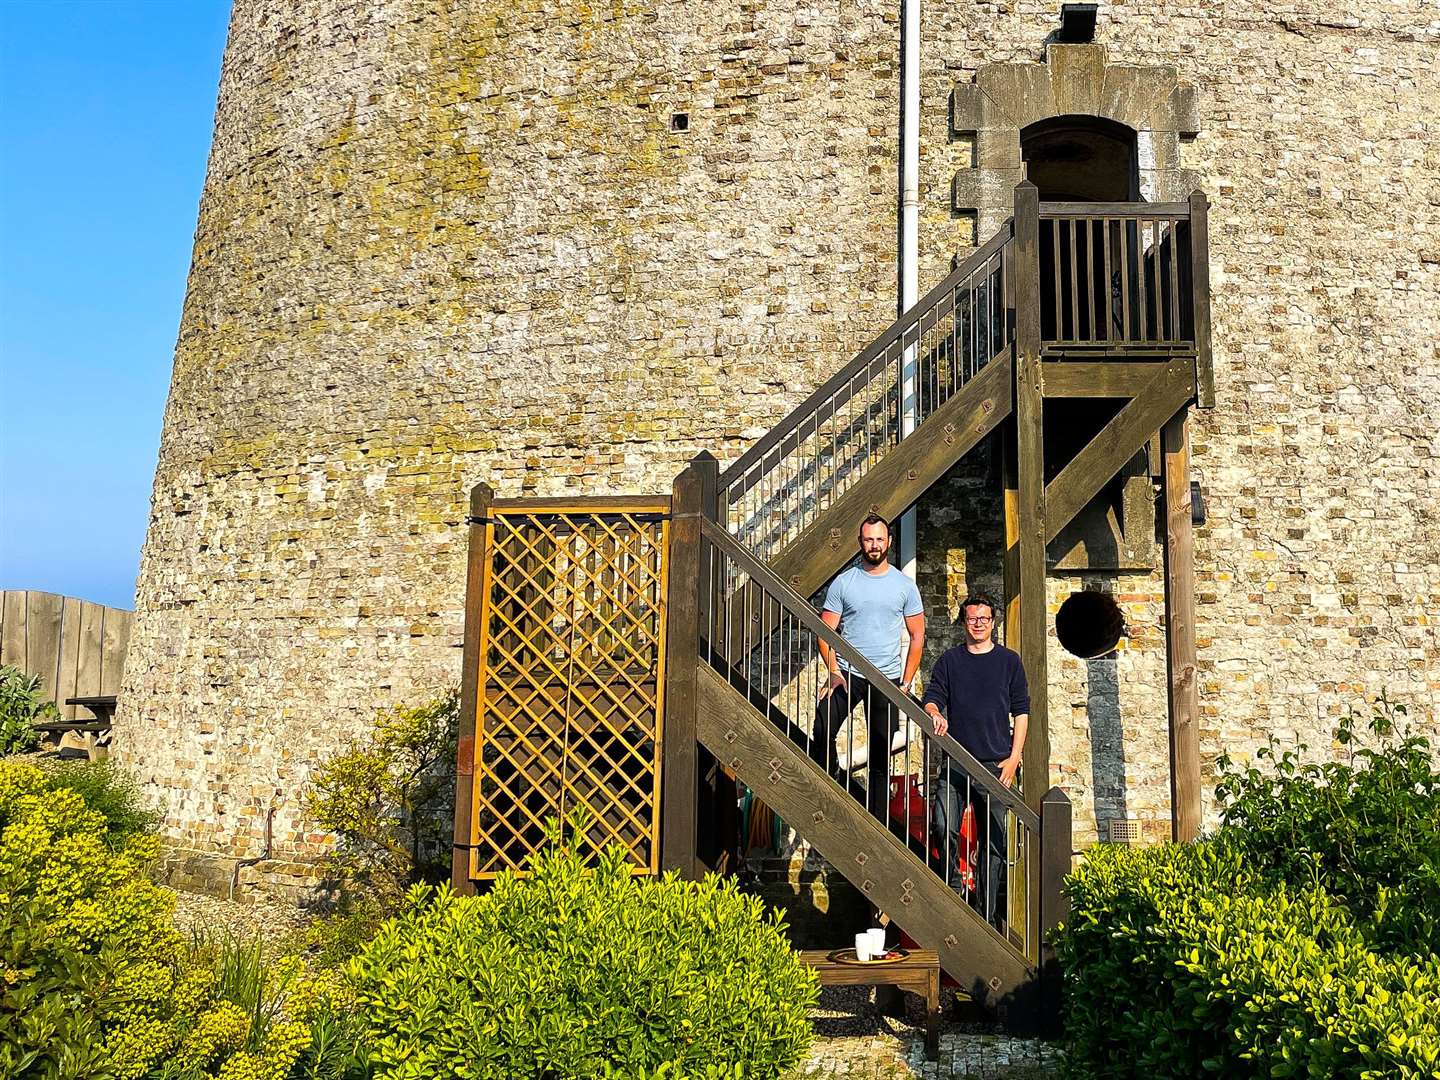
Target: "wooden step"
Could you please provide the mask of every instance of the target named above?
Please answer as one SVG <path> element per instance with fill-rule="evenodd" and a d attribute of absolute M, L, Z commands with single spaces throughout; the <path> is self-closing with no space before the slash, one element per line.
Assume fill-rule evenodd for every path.
<path fill-rule="evenodd" d="M 874 818 L 711 667 L 701 663 L 697 675 L 697 735 L 701 743 L 807 840 L 817 851 L 923 947 L 938 952 L 941 966 L 975 999 L 995 1005 L 1035 984 L 1036 968 L 884 826 Z"/>

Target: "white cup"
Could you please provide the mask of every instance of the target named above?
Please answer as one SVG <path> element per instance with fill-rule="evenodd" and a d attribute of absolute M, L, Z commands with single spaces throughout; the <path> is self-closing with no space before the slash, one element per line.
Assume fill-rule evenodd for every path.
<path fill-rule="evenodd" d="M 868 962 L 871 958 L 871 940 L 869 931 L 862 931 L 855 934 L 855 949 L 857 961 Z"/>
<path fill-rule="evenodd" d="M 884 928 L 871 928 L 865 932 L 869 940 L 868 952 L 872 959 L 882 959 L 886 952 L 885 940 L 886 932 Z"/>

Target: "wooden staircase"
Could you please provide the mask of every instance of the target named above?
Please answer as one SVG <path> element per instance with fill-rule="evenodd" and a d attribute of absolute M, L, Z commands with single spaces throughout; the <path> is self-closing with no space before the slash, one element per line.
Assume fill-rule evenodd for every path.
<path fill-rule="evenodd" d="M 626 845 L 637 872 L 702 873 L 696 837 L 724 798 L 706 786 L 725 768 L 747 785 L 978 998 L 1015 1004 L 1039 993 L 1041 1012 L 1053 1014 L 1056 999 L 1043 938 L 1065 913 L 1060 884 L 1071 865 L 1070 805 L 1061 790 L 1008 790 L 826 626 L 806 600 L 853 557 L 856 523 L 872 510 L 893 519 L 995 431 L 1006 434 L 1007 615 L 1032 683 L 1032 712 L 1024 776 L 1049 777 L 1045 707 L 1045 546 L 1135 455 L 1161 437 L 1172 675 L 1171 727 L 1181 762 L 1193 740 L 1193 657 L 1182 650 L 1189 592 L 1185 412 L 1211 398 L 1204 196 L 1179 204 L 1039 204 L 1033 186 L 1021 184 L 1013 220 L 724 472 L 710 454 L 697 455 L 666 499 L 498 500 L 481 484 L 472 505 L 454 878 L 462 891 L 502 870 L 522 871 L 541 819 L 584 801 L 598 817 L 588 841 Z M 881 689 L 914 732 L 900 771 L 925 794 L 925 820 L 882 823 L 808 754 L 823 640 Z M 931 791 L 941 775 L 964 778 L 967 799 L 1004 818 L 1009 847 L 1006 911 L 983 914 L 947 882 L 931 841 Z M 1118 398 L 1118 411 L 1070 461 L 1046 471 L 1041 423 L 1047 398 Z"/>

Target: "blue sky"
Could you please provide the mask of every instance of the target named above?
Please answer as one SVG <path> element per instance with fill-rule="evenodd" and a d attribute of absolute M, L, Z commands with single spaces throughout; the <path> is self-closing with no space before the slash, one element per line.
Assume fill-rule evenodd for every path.
<path fill-rule="evenodd" d="M 47 590 L 130 608 L 210 136 L 229 0 L 0 0 L 0 588 Z"/>

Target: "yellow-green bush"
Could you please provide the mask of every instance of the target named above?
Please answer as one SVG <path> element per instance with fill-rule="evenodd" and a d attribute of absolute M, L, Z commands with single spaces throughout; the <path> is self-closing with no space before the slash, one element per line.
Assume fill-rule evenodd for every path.
<path fill-rule="evenodd" d="M 590 868 L 568 847 L 557 845 L 537 856 L 526 879 L 505 875 L 482 897 L 457 897 L 446 888 L 415 887 L 402 914 L 386 922 L 364 952 L 347 966 L 376 1074 L 386 1080 L 465 1076 L 475 1080 L 553 1077 L 730 1076 L 738 1069 L 753 1080 L 781 1075 L 800 1060 L 811 1036 L 806 1012 L 817 996 L 816 978 L 787 946 L 778 916 L 766 915 L 758 899 L 738 894 L 732 882 L 632 878 L 622 852 L 612 849 Z"/>
<path fill-rule="evenodd" d="M 315 1027 L 335 1024 L 337 986 L 311 986 L 294 962 L 250 979 L 252 998 L 234 1001 L 235 987 L 225 985 L 222 950 L 193 949 L 172 927 L 173 894 L 151 882 L 146 871 L 158 852 L 156 838 L 140 832 L 115 839 L 104 813 L 88 808 L 81 791 L 51 787 L 40 768 L 0 761 L 0 1076 L 57 1080 L 86 1077 L 126 1080 L 160 1076 L 172 1080 L 213 1076 L 233 1080 L 283 1080 L 314 1055 Z M 330 1058 L 336 1068 L 315 1075 L 345 1076 L 352 1059 L 336 1051 Z M 264 1008 L 259 995 L 294 997 L 284 1010 Z"/>

